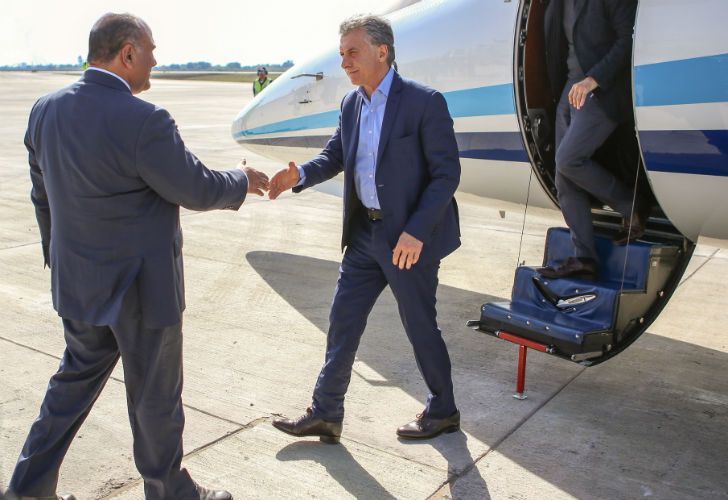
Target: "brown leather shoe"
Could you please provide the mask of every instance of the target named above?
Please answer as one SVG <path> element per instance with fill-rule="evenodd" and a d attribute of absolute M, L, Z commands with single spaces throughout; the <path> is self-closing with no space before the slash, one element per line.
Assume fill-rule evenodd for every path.
<path fill-rule="evenodd" d="M 645 218 L 638 213 L 636 211 L 630 219 L 624 218 L 622 222 L 622 229 L 614 236 L 613 241 L 616 245 L 624 245 L 640 238 L 645 235 Z"/>
<path fill-rule="evenodd" d="M 8 500 L 76 500 L 75 496 L 71 494 L 57 495 L 53 495 L 49 496 L 39 497 L 19 496 L 8 490 L 5 494 L 6 496 L 1 498 L 5 498 Z"/>
<path fill-rule="evenodd" d="M 435 437 L 442 433 L 451 433 L 460 430 L 460 414 L 457 410 L 454 414 L 448 417 L 439 419 L 429 417 L 424 414 L 418 414 L 415 420 L 397 429 L 397 434 L 400 438 L 407 439 L 427 439 Z"/>
<path fill-rule="evenodd" d="M 562 265 L 554 267 L 544 267 L 537 269 L 537 273 L 546 278 L 553 279 L 571 277 L 595 281 L 598 276 L 598 266 L 595 260 L 588 258 L 569 257 Z"/>
<path fill-rule="evenodd" d="M 311 408 L 309 407 L 304 415 L 296 419 L 287 419 L 281 418 L 273 420 L 272 425 L 276 428 L 288 434 L 301 437 L 306 436 L 318 436 L 322 442 L 330 444 L 335 444 L 339 442 L 342 430 L 342 422 L 328 422 L 319 417 L 314 416 Z"/>
<path fill-rule="evenodd" d="M 199 485 L 196 485 L 200 500 L 233 500 L 232 494 L 227 491 L 223 490 L 211 490 L 206 488 Z"/>

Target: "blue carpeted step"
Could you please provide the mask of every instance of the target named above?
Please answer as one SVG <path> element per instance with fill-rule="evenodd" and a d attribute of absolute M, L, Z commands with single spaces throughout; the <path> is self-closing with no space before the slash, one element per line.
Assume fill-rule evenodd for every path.
<path fill-rule="evenodd" d="M 557 310 L 541 308 L 524 303 L 502 302 L 484 304 L 481 315 L 481 327 L 491 331 L 506 331 L 548 345 L 556 346 L 563 352 L 571 354 L 582 352 L 596 352 L 612 342 L 612 335 L 604 325 L 578 316 L 569 315 Z"/>
<path fill-rule="evenodd" d="M 650 257 L 655 245 L 644 242 L 633 242 L 628 245 L 619 246 L 614 244 L 610 238 L 600 235 L 595 235 L 596 246 L 600 261 L 599 272 L 599 283 L 616 283 L 621 285 L 624 276 L 624 290 L 644 290 L 646 286 Z M 550 228 L 547 233 L 546 244 L 546 250 L 544 256 L 544 266 L 557 266 L 575 253 L 569 230 L 565 228 Z"/>
<path fill-rule="evenodd" d="M 614 322 L 616 308 L 618 304 L 620 289 L 618 285 L 610 282 L 595 282 L 570 278 L 550 280 L 539 276 L 534 268 L 528 267 L 519 267 L 516 272 L 512 294 L 512 303 L 540 309 L 547 313 L 556 312 L 568 317 L 586 320 L 596 325 L 600 329 L 611 329 Z M 559 307 L 550 301 L 548 296 L 534 282 L 534 277 L 540 280 L 541 286 L 547 289 L 554 296 L 565 299 L 573 297 L 584 297 L 585 301 L 566 306 Z"/>

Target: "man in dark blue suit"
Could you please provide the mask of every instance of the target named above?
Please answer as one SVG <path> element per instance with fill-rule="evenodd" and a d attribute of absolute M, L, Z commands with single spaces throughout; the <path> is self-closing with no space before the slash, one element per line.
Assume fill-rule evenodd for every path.
<path fill-rule="evenodd" d="M 196 484 L 182 467 L 184 415 L 182 403 L 182 314 L 185 307 L 179 206 L 196 210 L 239 209 L 248 192 L 262 195 L 268 184 L 265 175 L 249 168 L 220 172 L 207 169 L 185 146 L 169 112 L 133 96 L 149 88 L 150 71 L 155 64 L 152 34 L 145 22 L 131 15 L 107 14 L 97 21 L 90 33 L 88 61 L 91 65 L 80 81 L 38 100 L 31 112 L 25 143 L 28 149 L 32 183 L 32 197 L 41 234 L 45 260 L 51 271 L 53 306 L 62 318 L 67 346 L 58 371 L 51 379 L 39 415 L 32 426 L 11 479 L 8 493 L 10 497 L 54 499 L 74 497 L 56 495 L 59 470 L 66 452 L 121 356 L 137 467 L 143 477 L 146 499 L 231 499 L 229 492 L 208 490 Z"/>
<path fill-rule="evenodd" d="M 401 319 L 414 350 L 415 359 L 429 390 L 425 411 L 416 419 L 396 431 L 401 438 L 427 438 L 459 429 L 460 416 L 454 401 L 449 354 L 436 321 L 436 293 L 440 260 L 460 246 L 457 206 L 453 197 L 460 179 L 459 155 L 451 118 L 444 97 L 436 91 L 400 77 L 392 66 L 394 59 L 394 39 L 390 23 L 378 17 L 368 16 L 347 20 L 340 27 L 342 67 L 358 89 L 349 93 L 342 101 L 339 126 L 321 154 L 299 168 L 293 163 L 272 178 L 269 196 L 272 200 L 288 188 L 298 192 L 344 172 L 344 205 L 342 247 L 345 251 L 331 311 L 325 362 L 314 390 L 311 407 L 298 419 L 278 419 L 272 423 L 278 429 L 297 436 L 319 436 L 324 442 L 339 442 L 344 414 L 344 397 L 349 384 L 354 358 L 370 312 L 379 294 L 389 285 L 397 301 Z"/>
<path fill-rule="evenodd" d="M 630 80 L 630 63 L 632 51 L 632 40 L 637 0 L 551 0 L 545 14 L 545 53 L 552 93 L 559 98 L 556 113 L 556 184 L 560 206 L 574 243 L 575 255 L 556 268 L 549 267 L 539 270 L 542 275 L 551 278 L 572 276 L 593 279 L 598 276 L 598 257 L 595 245 L 591 215 L 591 195 L 623 215 L 623 228 L 614 239 L 617 244 L 624 244 L 643 235 L 646 215 L 634 207 L 633 190 L 618 179 L 614 173 L 592 157 L 619 125 L 633 119 Z"/>

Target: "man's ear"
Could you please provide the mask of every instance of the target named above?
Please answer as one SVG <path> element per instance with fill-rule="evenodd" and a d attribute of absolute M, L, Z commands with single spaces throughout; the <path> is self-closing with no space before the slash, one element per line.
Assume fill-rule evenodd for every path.
<path fill-rule="evenodd" d="M 119 56 L 121 59 L 122 64 L 126 67 L 131 67 L 134 61 L 135 54 L 135 50 L 133 44 L 129 43 L 123 45 L 120 51 Z"/>
<path fill-rule="evenodd" d="M 379 58 L 382 62 L 387 60 L 389 50 L 387 46 L 383 44 L 379 46 Z"/>

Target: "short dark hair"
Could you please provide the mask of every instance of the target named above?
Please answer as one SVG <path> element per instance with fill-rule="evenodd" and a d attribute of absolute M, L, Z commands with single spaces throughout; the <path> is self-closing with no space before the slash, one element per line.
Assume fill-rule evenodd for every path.
<path fill-rule="evenodd" d="M 387 63 L 391 66 L 395 59 L 394 36 L 391 25 L 388 20 L 378 16 L 370 15 L 358 15 L 343 21 L 340 25 L 339 32 L 341 36 L 345 35 L 359 29 L 364 29 L 369 37 L 372 44 L 376 46 L 385 45 L 388 47 L 388 56 Z"/>
<path fill-rule="evenodd" d="M 97 20 L 91 30 L 89 37 L 89 50 L 87 58 L 88 63 L 104 63 L 112 60 L 126 43 L 138 44 L 142 39 L 144 35 L 150 33 L 149 27 L 141 18 L 128 14 L 107 13 Z"/>

